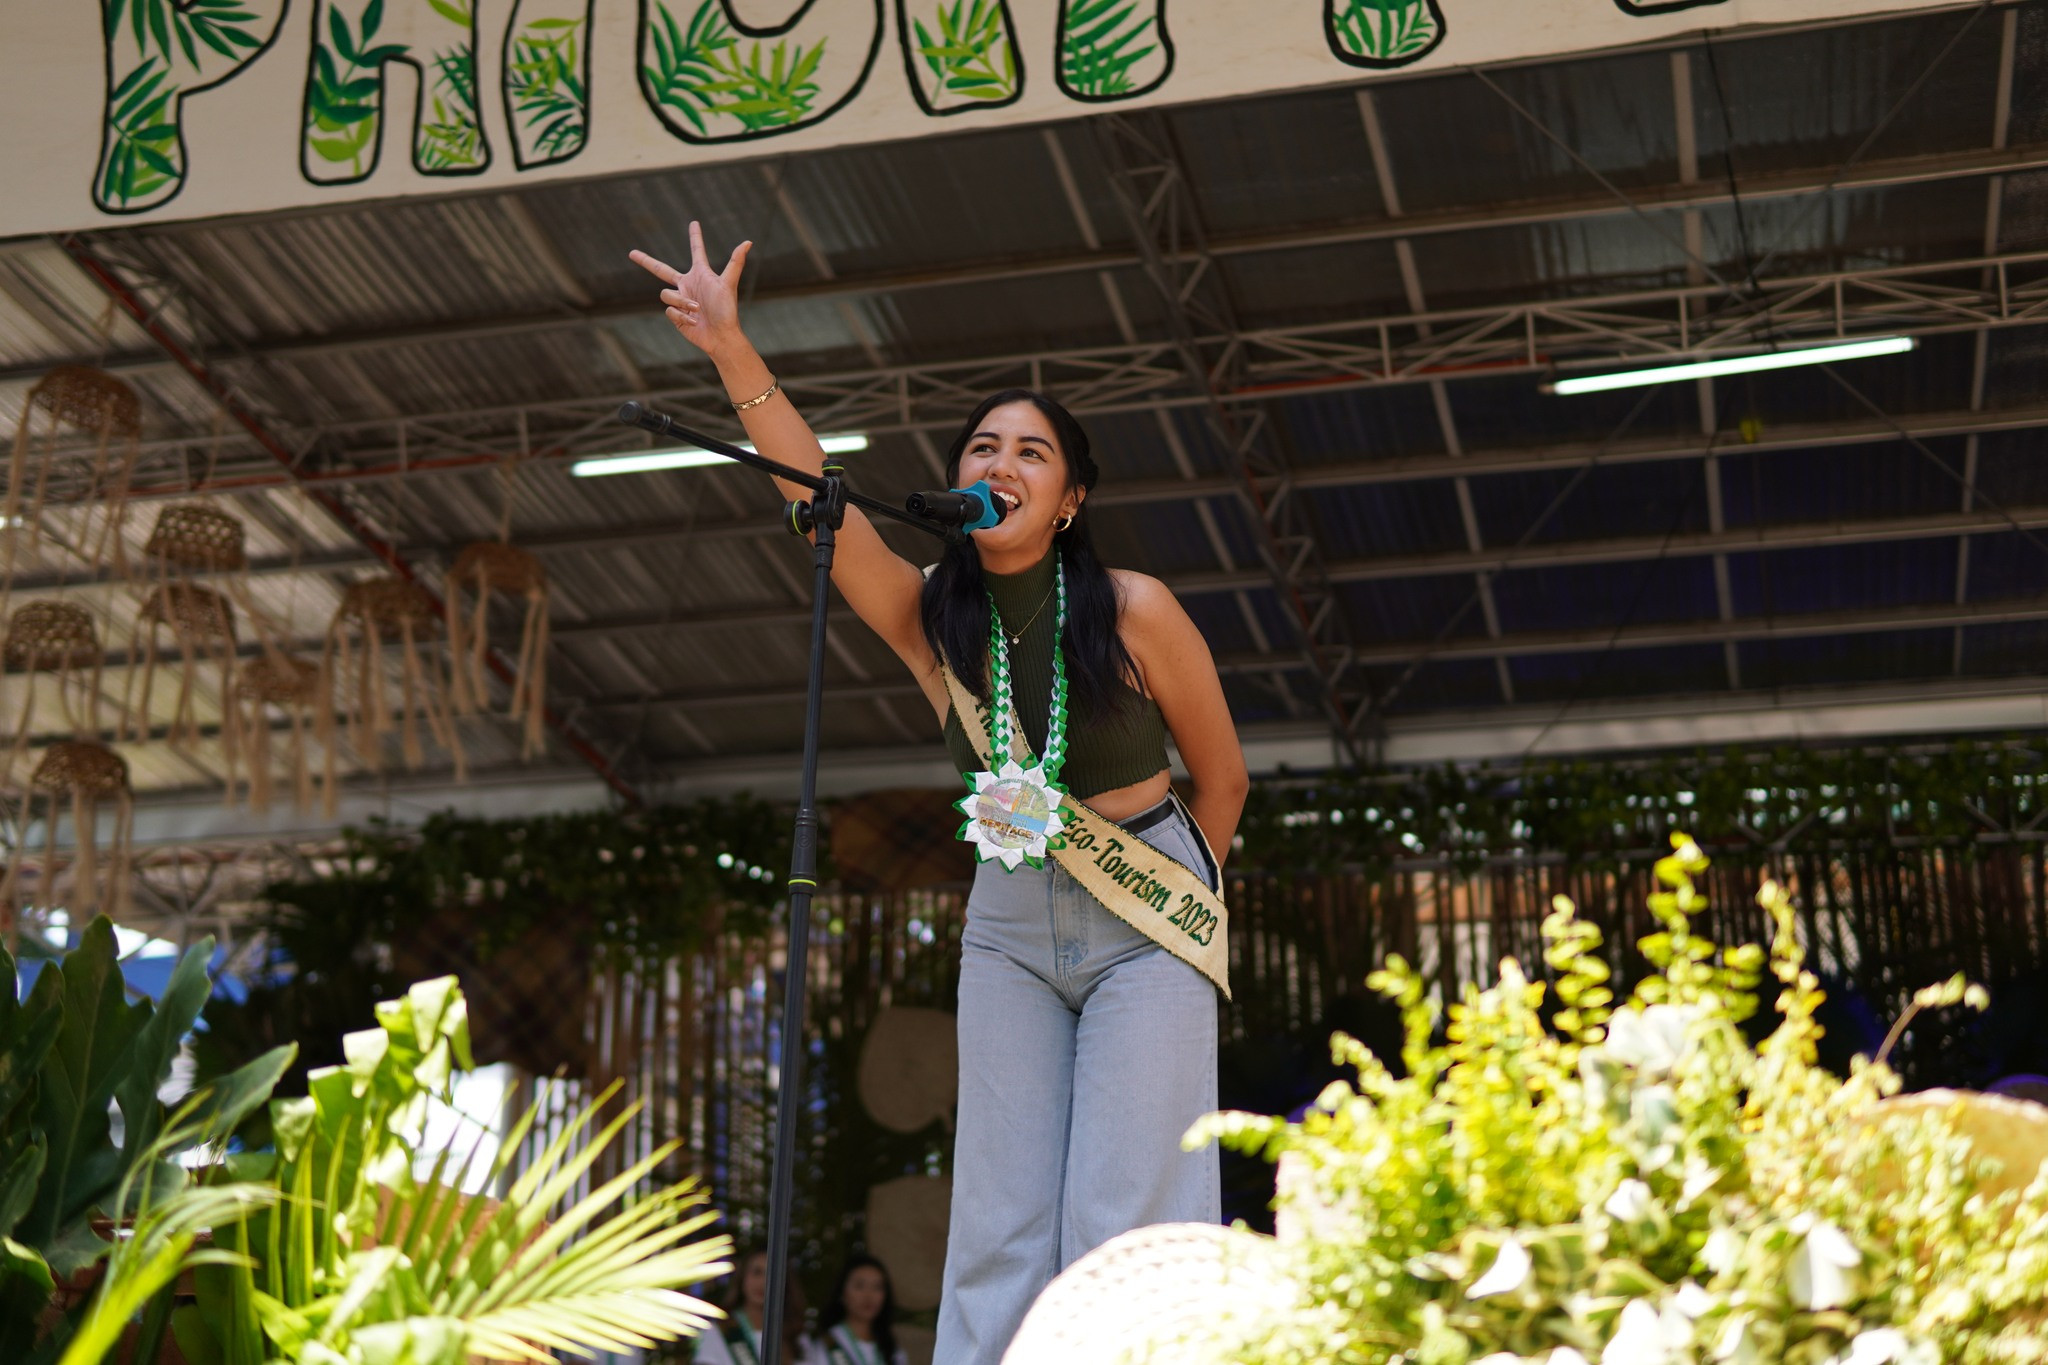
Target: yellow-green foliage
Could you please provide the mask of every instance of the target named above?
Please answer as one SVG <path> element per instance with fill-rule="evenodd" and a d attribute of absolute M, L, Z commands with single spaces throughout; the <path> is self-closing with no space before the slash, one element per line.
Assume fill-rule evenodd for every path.
<path fill-rule="evenodd" d="M 1616 1006 L 1596 931 L 1561 897 L 1544 927 L 1558 1007 L 1547 1029 L 1540 1014 L 1547 988 L 1508 958 L 1495 986 L 1450 1006 L 1444 1046 L 1431 1044 L 1438 1015 L 1413 967 L 1395 957 L 1370 982 L 1404 1011 L 1406 1077 L 1397 1079 L 1363 1046 L 1339 1035 L 1334 1047 L 1359 1080 L 1331 1085 L 1300 1125 L 1243 1113 L 1213 1115 L 1188 1136 L 1285 1159 L 1279 1206 L 1283 1251 L 1300 1291 L 1299 1303 L 1211 1345 L 1211 1354 L 1258 1365 L 1406 1361 L 1424 1365 L 1548 1360 L 1553 1365 L 1740 1365 L 2048 1361 L 2036 1324 L 2048 1313 L 2048 1175 L 1995 1197 L 1979 1187 L 1995 1172 L 1941 1114 L 1873 1120 L 1899 1081 L 1879 1059 L 1841 1080 L 1815 1066 L 1817 983 L 1805 967 L 1785 892 L 1768 882 L 1758 897 L 1778 926 L 1773 946 L 1724 949 L 1690 933 L 1704 857 L 1688 837 L 1675 836 L 1650 905 L 1664 928 L 1641 945 L 1658 972 Z M 1753 1051 L 1740 1030 L 1767 970 L 1778 984 L 1779 1027 Z M 1958 979 L 1923 992 L 1915 1007 L 1982 1003 L 1982 992 Z"/>

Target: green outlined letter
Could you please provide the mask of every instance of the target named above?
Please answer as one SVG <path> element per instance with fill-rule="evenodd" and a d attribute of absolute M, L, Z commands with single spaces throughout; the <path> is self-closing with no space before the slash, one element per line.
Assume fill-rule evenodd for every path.
<path fill-rule="evenodd" d="M 93 182 L 93 202 L 106 213 L 138 213 L 165 204 L 183 188 L 187 167 L 181 116 L 183 99 L 225 82 L 252 63 L 276 39 L 288 0 L 102 0 L 107 97 L 103 114 L 101 153 Z"/>
<path fill-rule="evenodd" d="M 418 71 L 420 86 L 414 121 L 413 159 L 416 170 L 429 175 L 468 175 L 487 168 L 491 156 L 478 118 L 474 0 L 326 0 L 324 0 L 315 0 L 313 46 L 305 99 L 300 167 L 308 180 L 318 184 L 353 184 L 369 177 L 381 157 L 386 64 L 407 63 Z"/>
<path fill-rule="evenodd" d="M 638 46 L 641 85 L 648 104 L 668 130 L 686 142 L 708 145 L 770 136 L 821 123 L 858 94 L 873 67 L 884 31 L 883 0 L 807 0 L 786 23 L 767 28 L 747 26 L 732 13 L 728 0 L 641 0 Z"/>

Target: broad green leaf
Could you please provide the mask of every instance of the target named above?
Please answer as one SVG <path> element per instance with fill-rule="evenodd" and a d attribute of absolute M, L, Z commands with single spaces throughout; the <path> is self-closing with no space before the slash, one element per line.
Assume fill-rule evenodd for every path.
<path fill-rule="evenodd" d="M 208 969 L 215 941 L 208 935 L 190 946 L 175 966 L 155 1010 L 137 1032 L 125 1073 L 114 1090 L 123 1118 L 123 1166 L 131 1166 L 162 1132 L 163 1108 L 156 1094 L 168 1077 L 184 1036 L 188 1033 L 212 990 Z M 174 137 L 175 129 L 166 125 L 164 132 Z"/>
<path fill-rule="evenodd" d="M 30 998 L 33 1008 L 46 983 L 56 983 L 63 993 L 63 1024 L 45 1064 L 37 1098 L 37 1117 L 48 1141 L 48 1156 L 36 1200 L 19 1228 L 22 1241 L 48 1249 L 71 1222 L 80 1219 L 110 1193 L 120 1174 L 119 1157 L 110 1144 L 109 1106 L 137 1036 L 152 1012 L 148 1004 L 126 1005 L 111 922 L 102 916 L 87 926 L 79 945 L 66 956 L 56 974 L 45 970 Z M 150 149 L 130 144 L 141 161 L 174 174 L 176 170 Z"/>

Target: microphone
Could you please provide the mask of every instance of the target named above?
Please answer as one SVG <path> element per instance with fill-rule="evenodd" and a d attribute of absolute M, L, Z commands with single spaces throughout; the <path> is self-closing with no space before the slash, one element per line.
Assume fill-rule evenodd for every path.
<path fill-rule="evenodd" d="M 1008 505 L 992 494 L 985 480 L 963 489 L 913 493 L 905 501 L 907 511 L 938 525 L 956 527 L 967 532 L 990 528 L 1000 523 L 1007 515 Z"/>

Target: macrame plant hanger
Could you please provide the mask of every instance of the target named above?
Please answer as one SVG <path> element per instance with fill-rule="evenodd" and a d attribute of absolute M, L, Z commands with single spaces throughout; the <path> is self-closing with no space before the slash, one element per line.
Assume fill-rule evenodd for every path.
<path fill-rule="evenodd" d="M 423 710 L 434 739 L 451 753 L 458 781 L 466 776 L 465 757 L 451 717 L 448 686 L 434 652 L 420 643 L 442 629 L 442 617 L 429 593 L 413 582 L 393 576 L 350 583 L 330 624 L 321 666 L 329 704 L 320 708 L 320 738 L 325 750 L 325 796 L 331 812 L 336 794 L 335 711 L 342 713 L 351 747 L 372 772 L 383 771 L 382 740 L 396 729 L 403 757 L 409 770 L 417 770 L 424 761 L 418 719 Z M 386 690 L 385 650 L 394 644 L 399 654 L 400 694 L 396 718 Z"/>
<path fill-rule="evenodd" d="M 120 534 L 129 489 L 140 450 L 140 403 L 136 392 L 123 381 L 90 366 L 59 366 L 42 377 L 29 391 L 16 432 L 0 516 L 6 542 L 0 570 L 10 585 L 24 531 L 32 544 L 38 542 L 56 441 L 65 430 L 84 433 L 95 440 L 92 466 L 83 501 L 86 511 L 77 539 L 77 551 L 95 564 L 104 561 L 111 550 L 116 572 L 125 572 L 125 548 Z M 40 443 L 34 431 L 38 412 L 48 420 Z M 43 458 L 34 458 L 40 444 Z"/>
<path fill-rule="evenodd" d="M 308 760 L 307 741 L 325 710 L 321 674 L 318 666 L 277 650 L 269 649 L 242 669 L 236 687 L 236 706 L 248 708 L 240 719 L 246 741 L 250 807 L 259 813 L 268 811 L 273 795 L 270 707 L 283 712 L 289 721 L 289 767 L 294 806 L 303 811 L 312 806 L 312 768 Z M 330 815 L 334 804 L 330 780 L 328 805 Z"/>
<path fill-rule="evenodd" d="M 45 849 L 37 895 L 46 902 L 54 900 L 59 824 L 67 804 L 72 818 L 75 849 L 68 906 L 76 919 L 103 908 L 119 920 L 127 909 L 133 826 L 132 790 L 126 760 L 105 745 L 93 741 L 59 740 L 47 747 L 30 778 L 24 830 L 31 825 L 37 796 L 45 799 Z M 101 804 L 113 801 L 117 814 L 102 888 L 96 819 Z M 18 924 L 25 897 L 20 856 L 8 868 L 5 890 L 7 902 Z"/>
<path fill-rule="evenodd" d="M 23 680 L 24 691 L 15 732 L 0 774 L 0 785 L 7 784 L 33 736 L 41 677 L 52 677 L 66 721 L 79 741 L 99 735 L 99 705 L 103 660 L 98 630 L 90 611 L 72 602 L 44 600 L 22 604 L 10 616 L 4 647 L 0 647 L 0 665 Z"/>
<path fill-rule="evenodd" d="M 128 682 L 123 691 L 123 734 L 139 740 L 149 738 L 153 724 L 152 706 L 159 668 L 169 669 L 171 662 L 160 648 L 160 630 L 168 629 L 177 650 L 178 688 L 167 737 L 172 744 L 198 744 L 202 738 L 193 686 L 206 665 L 211 663 L 219 706 L 221 756 L 230 804 L 236 795 L 242 741 L 240 712 L 234 700 L 239 647 L 234 606 L 229 594 L 201 587 L 192 578 L 201 573 L 232 575 L 246 569 L 246 533 L 240 519 L 205 503 L 179 503 L 164 507 L 145 546 L 150 583 L 132 633 Z M 137 661 L 141 670 L 137 690 Z"/>
<path fill-rule="evenodd" d="M 448 575 L 445 589 L 446 623 L 450 641 L 454 711 L 464 716 L 488 709 L 489 687 L 488 607 L 493 593 L 501 593 L 525 604 L 507 715 L 522 726 L 522 758 L 531 760 L 543 751 L 546 698 L 546 665 L 549 642 L 549 592 L 544 568 L 535 556 L 508 543 L 517 466 L 502 472 L 504 500 L 496 541 L 474 543 L 462 549 Z M 464 591 L 475 594 L 468 621 L 464 620 Z"/>

